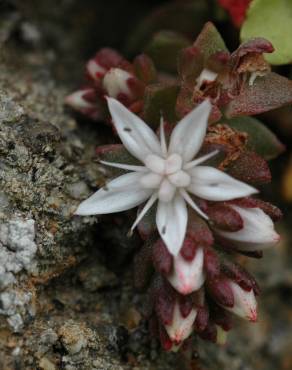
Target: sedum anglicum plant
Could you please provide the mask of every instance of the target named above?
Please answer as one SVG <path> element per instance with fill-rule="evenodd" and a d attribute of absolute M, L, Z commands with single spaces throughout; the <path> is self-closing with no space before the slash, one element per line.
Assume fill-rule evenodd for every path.
<path fill-rule="evenodd" d="M 181 50 L 178 56 L 178 73 L 170 80 L 156 70 L 150 56 L 140 55 L 131 64 L 111 49 L 103 49 L 87 63 L 87 86 L 67 97 L 67 103 L 94 121 L 102 120 L 112 125 L 122 144 L 103 146 L 97 149 L 98 158 L 113 179 L 78 206 L 76 215 L 86 216 L 119 212 L 139 207 L 131 232 L 137 228 L 142 243 L 134 262 L 135 286 L 149 291 L 147 317 L 152 334 L 158 337 L 165 350 L 177 351 L 195 333 L 203 339 L 223 344 L 232 325 L 232 314 L 253 322 L 257 320 L 257 297 L 259 290 L 256 280 L 238 263 L 237 255 L 260 258 L 263 250 L 276 244 L 280 238 L 273 223 L 281 218 L 281 210 L 257 197 L 261 185 L 270 182 L 271 176 L 267 161 L 275 157 L 283 151 L 283 146 L 268 128 L 251 115 L 262 113 L 292 102 L 292 82 L 272 72 L 262 53 L 270 53 L 274 50 L 270 42 L 260 38 L 248 40 L 232 53 L 228 51 L 219 33 L 211 23 L 207 23 L 193 45 Z"/>

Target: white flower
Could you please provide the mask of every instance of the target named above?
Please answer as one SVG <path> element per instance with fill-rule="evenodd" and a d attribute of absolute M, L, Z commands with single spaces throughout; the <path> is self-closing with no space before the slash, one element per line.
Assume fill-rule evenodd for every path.
<path fill-rule="evenodd" d="M 225 238 L 231 240 L 233 244 L 243 251 L 254 251 L 261 250 L 274 245 L 280 240 L 280 236 L 277 233 L 274 228 L 274 224 L 270 217 L 259 208 L 247 208 L 231 205 L 234 210 L 239 213 L 243 221 L 243 228 L 238 231 L 234 232 L 227 232 L 216 229 L 216 232 Z"/>
<path fill-rule="evenodd" d="M 196 318 L 197 312 L 195 309 L 191 309 L 191 310 L 187 317 L 183 317 L 180 311 L 179 305 L 176 301 L 174 308 L 172 323 L 169 325 L 165 325 L 165 328 L 170 339 L 177 344 L 178 344 L 184 340 L 189 337 L 193 330 L 193 325 Z"/>
<path fill-rule="evenodd" d="M 174 255 L 178 255 L 185 237 L 188 217 L 187 204 L 197 212 L 202 218 L 208 219 L 207 215 L 199 208 L 189 193 L 198 197 L 212 201 L 225 201 L 246 196 L 257 193 L 256 189 L 231 177 L 218 169 L 200 164 L 215 155 L 217 151 L 193 160 L 200 149 L 207 131 L 208 119 L 211 109 L 210 101 L 206 100 L 182 119 L 173 130 L 167 147 L 163 124 L 160 125 L 160 140 L 147 124 L 116 100 L 108 97 L 108 105 L 117 132 L 126 149 L 135 157 L 143 163 L 139 166 L 114 163 L 101 161 L 102 164 L 131 171 L 111 181 L 106 187 L 99 190 L 89 198 L 80 204 L 76 212 L 77 215 L 85 215 L 104 214 L 123 211 L 135 207 L 148 200 L 132 227 L 132 231 L 154 203 L 158 201 L 156 220 L 158 230 L 169 251 Z"/>
<path fill-rule="evenodd" d="M 240 317 L 253 322 L 257 321 L 257 304 L 255 296 L 253 290 L 247 291 L 243 290 L 239 285 L 230 280 L 230 285 L 234 298 L 234 307 L 223 307 L 227 310 L 235 314 Z"/>
<path fill-rule="evenodd" d="M 132 95 L 132 94 L 127 83 L 129 79 L 133 77 L 131 74 L 126 71 L 119 68 L 111 68 L 105 75 L 103 81 L 103 86 L 107 93 L 110 97 L 117 98 L 120 93 L 122 93 L 128 96 Z"/>
<path fill-rule="evenodd" d="M 210 70 L 206 68 L 204 69 L 203 69 L 196 81 L 197 82 L 196 86 L 197 90 L 198 88 L 199 90 L 206 81 L 207 83 L 215 81 L 218 75 L 217 73 Z"/>
<path fill-rule="evenodd" d="M 167 278 L 173 287 L 179 292 L 184 295 L 189 294 L 199 289 L 204 283 L 205 277 L 203 270 L 204 255 L 202 247 L 197 249 L 195 256 L 192 261 L 187 261 L 180 255 L 173 257 L 173 270 L 171 274 Z"/>

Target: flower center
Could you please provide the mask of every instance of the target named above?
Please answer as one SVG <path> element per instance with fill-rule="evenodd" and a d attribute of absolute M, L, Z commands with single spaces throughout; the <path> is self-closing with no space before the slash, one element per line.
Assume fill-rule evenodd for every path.
<path fill-rule="evenodd" d="M 160 201 L 168 202 L 172 200 L 176 192 L 177 188 L 183 188 L 189 186 L 191 182 L 191 178 L 189 174 L 182 169 L 183 161 L 181 156 L 177 154 L 171 154 L 165 159 L 153 154 L 146 156 L 145 163 L 146 167 L 149 169 L 149 173 L 148 173 L 141 178 L 141 184 L 144 188 L 157 189 L 158 191 L 158 196 Z"/>

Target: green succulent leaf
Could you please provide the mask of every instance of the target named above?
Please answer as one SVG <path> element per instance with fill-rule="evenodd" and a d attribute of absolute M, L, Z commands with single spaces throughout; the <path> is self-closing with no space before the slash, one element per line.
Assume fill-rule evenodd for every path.
<path fill-rule="evenodd" d="M 225 51 L 223 52 L 228 52 L 228 50 L 223 39 L 213 23 L 209 22 L 208 23 L 207 22 L 199 35 L 193 45 L 194 47 L 198 48 L 198 49 L 204 57 L 205 61 L 213 54 L 215 53 Z"/>
<path fill-rule="evenodd" d="M 271 54 L 266 54 L 265 58 L 270 63 L 276 65 L 286 64 L 292 62 L 292 45 L 291 41 L 292 29 L 292 0 L 253 0 L 248 10 L 246 19 L 241 29 L 241 38 L 243 42 L 254 37 L 263 37 L 271 41 L 275 49 L 275 52 Z"/>
<path fill-rule="evenodd" d="M 145 49 L 145 53 L 149 55 L 153 60 L 157 68 L 164 71 L 169 72 L 177 72 L 177 61 L 179 53 L 182 49 L 190 45 L 189 39 L 182 35 L 178 33 L 171 31 L 162 31 L 155 34 Z"/>
<path fill-rule="evenodd" d="M 238 131 L 245 132 L 248 134 L 247 149 L 254 151 L 262 157 L 268 160 L 272 159 L 276 157 L 284 151 L 284 147 L 282 143 L 278 140 L 274 133 L 258 120 L 254 118 L 250 117 L 238 117 L 232 119 L 228 121 L 228 125 L 232 128 Z"/>
<path fill-rule="evenodd" d="M 145 122 L 146 122 L 153 128 L 158 127 L 160 121 L 161 113 L 165 120 L 171 123 L 176 121 L 177 117 L 175 111 L 175 107 L 178 94 L 179 90 L 179 85 L 173 84 L 158 83 L 146 87 L 144 99 L 144 110 L 143 114 Z"/>

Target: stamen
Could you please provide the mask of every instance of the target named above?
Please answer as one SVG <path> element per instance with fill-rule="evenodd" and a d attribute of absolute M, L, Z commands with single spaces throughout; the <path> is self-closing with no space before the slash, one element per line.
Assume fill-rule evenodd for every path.
<path fill-rule="evenodd" d="M 183 168 L 184 170 L 188 170 L 202 163 L 211 158 L 219 153 L 219 150 L 214 150 L 214 151 L 192 161 L 186 164 Z"/>
<path fill-rule="evenodd" d="M 162 115 L 161 114 L 160 123 L 160 140 L 162 152 L 164 157 L 166 158 L 167 156 L 167 147 L 165 135 L 164 124 L 164 120 Z"/>
<path fill-rule="evenodd" d="M 205 219 L 208 220 L 209 218 L 195 203 L 188 193 L 183 189 L 180 189 L 180 193 L 185 200 L 189 205 L 192 208 L 201 216 Z"/>
<path fill-rule="evenodd" d="M 133 231 L 137 225 L 142 219 L 158 198 L 158 194 L 156 193 L 154 193 L 149 199 L 142 210 L 141 211 L 137 217 L 134 223 L 131 228 L 131 232 L 133 232 Z"/>
<path fill-rule="evenodd" d="M 123 164 L 119 163 L 109 162 L 101 160 L 100 159 L 100 163 L 111 167 L 127 170 L 131 171 L 142 172 L 146 172 L 148 171 L 146 167 L 145 166 L 131 165 Z"/>

